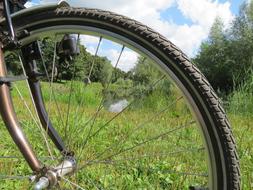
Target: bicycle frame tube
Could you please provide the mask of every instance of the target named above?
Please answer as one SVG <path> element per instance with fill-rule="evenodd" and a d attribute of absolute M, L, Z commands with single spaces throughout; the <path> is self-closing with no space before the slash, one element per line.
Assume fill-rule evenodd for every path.
<path fill-rule="evenodd" d="M 10 93 L 10 89 L 9 84 L 5 83 L 1 83 L 3 84 L 0 84 L 0 113 L 5 124 L 13 140 L 26 160 L 30 167 L 34 172 L 38 172 L 40 171 L 42 167 L 39 161 L 35 155 L 29 143 L 22 130 L 17 118 L 13 105 Z M 3 50 L 0 47 L 0 77 L 5 78 L 7 75 L 6 64 L 5 66 Z"/>
<path fill-rule="evenodd" d="M 45 107 L 41 91 L 41 88 L 39 78 L 39 74 L 37 70 L 37 67 L 36 58 L 30 58 L 33 57 L 41 57 L 41 53 L 39 50 L 39 46 L 37 42 L 34 42 L 31 44 L 21 48 L 22 56 L 22 58 L 24 65 L 25 70 L 28 77 L 28 81 L 29 85 L 38 115 L 41 123 L 43 127 L 60 152 L 66 153 L 65 146 L 61 138 L 58 134 L 56 130 L 54 128 L 51 122 Z"/>

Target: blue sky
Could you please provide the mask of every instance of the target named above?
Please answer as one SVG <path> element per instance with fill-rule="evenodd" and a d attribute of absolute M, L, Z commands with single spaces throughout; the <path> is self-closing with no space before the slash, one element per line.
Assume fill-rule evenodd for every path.
<path fill-rule="evenodd" d="M 178 9 L 176 4 L 173 5 L 173 6 L 163 11 L 161 11 L 161 18 L 165 20 L 173 20 L 178 24 L 189 24 L 189 25 L 193 24 L 191 20 L 191 19 L 186 18 L 179 9 Z M 229 1 L 225 0 L 219 0 L 218 2 L 224 3 L 226 2 L 230 2 L 231 6 L 230 7 L 231 12 L 235 15 L 238 15 L 240 5 L 242 4 L 243 0 L 233 0 Z"/>
<path fill-rule="evenodd" d="M 188 56 L 193 57 L 198 51 L 201 42 L 207 38 L 211 25 L 212 27 L 213 22 L 218 15 L 222 20 L 227 28 L 238 13 L 239 7 L 243 2 L 243 0 L 108 0 L 104 1 L 98 0 L 68 0 L 67 2 L 73 6 L 80 6 L 104 9 L 119 13 L 125 15 L 142 22 L 151 27 L 165 36 L 185 52 Z M 100 52 L 101 55 L 106 56 L 114 63 L 120 50 L 120 47 L 107 41 L 103 41 Z M 125 57 L 121 66 L 123 70 L 129 70 L 134 64 L 138 56 L 130 50 L 125 51 Z M 97 45 L 98 39 L 90 37 L 83 37 L 83 42 L 87 47 L 90 52 L 94 53 L 95 47 Z M 31 6 L 38 4 L 44 4 L 50 2 L 57 2 L 57 0 L 33 0 L 26 5 Z"/>
<path fill-rule="evenodd" d="M 167 20 L 168 21 L 172 20 L 173 21 L 177 24 L 182 25 L 182 24 L 186 24 L 190 25 L 193 24 L 191 20 L 192 19 L 189 19 L 183 16 L 180 10 L 177 9 L 176 5 L 173 6 L 165 10 L 161 11 L 161 18 L 165 21 Z"/>
<path fill-rule="evenodd" d="M 230 0 L 231 6 L 231 10 L 236 16 L 238 13 L 240 5 L 245 1 L 239 0 Z M 225 2 L 225 0 L 220 0 L 220 2 Z"/>

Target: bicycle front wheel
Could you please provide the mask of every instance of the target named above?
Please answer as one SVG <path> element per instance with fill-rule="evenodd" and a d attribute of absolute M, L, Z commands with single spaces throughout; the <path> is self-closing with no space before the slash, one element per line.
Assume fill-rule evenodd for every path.
<path fill-rule="evenodd" d="M 235 144 L 226 115 L 214 91 L 202 74 L 178 48 L 164 37 L 146 26 L 129 18 L 105 11 L 95 9 L 63 7 L 14 17 L 13 22 L 18 34 L 25 30 L 30 35 L 24 35 L 19 39 L 23 47 L 35 41 L 40 41 L 43 53 L 38 70 L 48 76 L 41 80 L 41 89 L 43 97 L 51 123 L 62 138 L 68 150 L 73 151 L 77 160 L 77 169 L 73 175 L 62 178 L 55 187 L 61 189 L 67 188 L 88 189 L 192 189 L 233 190 L 240 189 L 239 167 Z M 40 158 L 45 165 L 56 166 L 62 155 L 49 139 L 45 132 L 41 131 L 38 115 L 32 108 L 33 102 L 29 100 L 29 90 L 22 81 L 14 85 L 13 98 L 20 121 Z M 58 44 L 66 34 L 71 34 L 77 39 L 80 52 L 75 58 L 65 61 L 60 59 Z M 92 55 L 84 47 L 86 39 L 95 39 L 97 44 Z M 29 175 L 29 170 L 24 169 L 26 165 L 19 160 L 13 173 Z M 134 65 L 127 66 L 123 60 L 133 56 L 136 60 Z M 104 55 L 114 57 L 112 64 Z M 2 184 L 14 183 L 6 181 Z M 20 62 L 22 69 L 24 63 Z M 38 137 L 41 132 L 43 137 Z"/>

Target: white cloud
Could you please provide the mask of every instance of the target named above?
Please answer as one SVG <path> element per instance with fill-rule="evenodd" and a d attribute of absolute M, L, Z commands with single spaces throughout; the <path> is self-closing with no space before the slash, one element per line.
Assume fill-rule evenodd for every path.
<path fill-rule="evenodd" d="M 222 3 L 217 0 L 147 0 L 106 0 L 105 2 L 101 2 L 101 0 L 84 1 L 76 0 L 69 0 L 68 2 L 73 6 L 81 7 L 81 6 L 97 8 L 113 11 L 130 17 L 140 21 L 147 25 L 151 27 L 162 34 L 178 46 L 185 52 L 190 56 L 193 56 L 195 51 L 196 51 L 203 40 L 208 37 L 209 30 L 215 18 L 218 16 L 223 20 L 226 26 L 230 23 L 233 18 L 230 8 L 230 2 L 228 1 Z M 164 11 L 171 7 L 179 9 L 184 17 L 190 19 L 192 22 L 192 24 L 188 24 L 186 23 L 182 25 L 176 24 L 176 20 L 165 21 L 161 17 L 161 11 Z M 42 3 L 51 2 L 57 2 L 52 0 L 41 0 Z M 167 14 L 170 14 L 168 10 Z"/>
<path fill-rule="evenodd" d="M 203 40 L 207 38 L 210 29 L 216 17 L 220 17 L 223 21 L 226 28 L 230 25 L 234 17 L 230 9 L 231 4 L 228 2 L 220 3 L 216 0 L 177 0 L 178 9 L 183 13 L 184 17 L 189 19 L 194 23 L 190 26 L 186 27 L 179 26 L 179 31 L 175 34 L 176 39 L 175 43 L 184 50 L 191 56 L 195 54 L 200 45 Z M 187 39 L 185 40 L 180 40 L 181 39 Z"/>
<path fill-rule="evenodd" d="M 138 58 L 138 54 L 133 51 L 129 50 L 125 50 L 123 54 L 119 64 L 118 67 L 122 70 L 126 72 L 133 68 L 137 62 Z"/>
<path fill-rule="evenodd" d="M 87 51 L 93 55 L 95 54 L 96 50 L 96 46 L 98 45 L 99 41 L 99 37 L 90 36 L 88 35 L 81 35 L 80 38 L 81 44 L 82 44 L 86 47 Z"/>
<path fill-rule="evenodd" d="M 118 68 L 126 72 L 133 68 L 135 65 L 138 59 L 138 54 L 131 50 L 127 48 L 126 48 L 123 53 L 117 66 L 117 68 Z M 114 49 L 110 49 L 105 51 L 104 51 L 101 53 L 102 55 L 107 57 L 111 62 L 113 66 L 115 66 L 119 57 L 120 52 Z"/>
<path fill-rule="evenodd" d="M 179 10 L 181 10 L 181 11 L 185 17 L 190 19 L 195 23 L 196 23 L 205 28 L 209 29 L 212 24 L 213 23 L 215 18 L 218 16 L 222 19 L 225 25 L 229 25 L 233 16 L 230 10 L 231 5 L 229 1 L 222 3 L 217 2 L 219 1 L 207 0 L 178 0 L 177 2 Z"/>
<path fill-rule="evenodd" d="M 120 53 L 120 49 L 123 47 L 121 45 L 114 42 L 103 39 L 101 42 L 100 49 L 99 47 L 98 55 L 102 56 L 106 56 L 111 62 L 114 67 L 118 59 Z M 136 62 L 138 58 L 138 54 L 128 48 L 125 48 L 121 57 L 118 66 L 116 67 L 126 72 L 128 71 L 134 67 Z M 95 54 L 99 41 L 99 37 L 97 37 L 86 35 L 82 35 L 80 36 L 81 44 L 82 44 L 86 47 L 87 51 L 93 55 Z M 108 47 L 112 48 L 113 49 L 108 49 Z"/>
<path fill-rule="evenodd" d="M 202 40 L 205 39 L 207 34 L 206 33 L 200 25 L 194 25 L 190 26 L 185 24 L 186 25 L 182 25 L 178 26 L 176 25 L 172 27 L 175 30 L 172 30 L 171 34 L 167 34 L 172 37 L 170 38 L 169 38 L 172 42 L 176 44 L 177 46 L 182 48 L 184 52 L 189 53 L 187 54 L 191 56 L 195 53 L 194 51 L 199 48 L 200 45 Z"/>
<path fill-rule="evenodd" d="M 92 36 L 88 35 L 81 35 L 80 37 L 81 43 L 86 44 L 98 44 L 99 40 L 99 37 Z"/>

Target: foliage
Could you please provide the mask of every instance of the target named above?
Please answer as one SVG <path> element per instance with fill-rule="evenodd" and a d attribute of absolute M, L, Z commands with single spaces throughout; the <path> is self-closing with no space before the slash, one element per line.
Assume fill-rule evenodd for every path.
<path fill-rule="evenodd" d="M 49 37 L 38 43 L 40 44 L 43 59 L 39 60 L 36 60 L 38 69 L 40 73 L 46 74 L 46 72 L 51 76 L 53 65 L 55 65 L 54 74 L 54 81 L 59 82 L 73 79 L 78 80 L 85 80 L 86 77 L 89 77 L 92 82 L 100 82 L 104 86 L 108 83 L 111 77 L 113 68 L 109 60 L 105 57 L 95 56 L 91 55 L 78 41 L 78 45 L 80 50 L 80 54 L 71 58 L 72 59 L 65 60 L 61 59 L 57 53 L 55 53 L 57 49 L 57 42 L 61 41 L 61 37 L 57 37 L 55 40 L 53 37 Z M 23 73 L 19 57 L 17 52 L 5 52 L 5 60 L 7 65 L 8 71 L 15 75 L 19 75 Z M 123 76 L 124 72 L 118 69 L 116 72 Z M 45 71 L 45 66 L 46 68 L 47 71 Z M 43 80 L 47 80 L 46 78 Z"/>
<path fill-rule="evenodd" d="M 230 59 L 228 55 L 229 50 L 227 46 L 228 43 L 226 38 L 223 32 L 223 24 L 220 19 L 217 19 L 212 27 L 210 32 L 208 41 L 202 43 L 200 50 L 200 54 L 197 55 L 194 61 L 200 64 L 198 64 L 198 65 L 202 71 L 209 80 L 214 88 L 217 89 L 229 90 L 230 87 L 233 86 L 233 73 L 231 65 L 232 61 Z"/>
<path fill-rule="evenodd" d="M 23 73 L 20 62 L 19 63 L 19 58 L 16 52 L 7 52 L 9 51 L 5 52 L 5 60 L 7 68 L 10 73 L 14 75 L 21 75 L 19 74 Z"/>
<path fill-rule="evenodd" d="M 100 82 L 104 87 L 110 82 L 113 68 L 109 60 L 105 57 L 96 57 L 94 61 L 95 62 L 93 68 L 90 79 L 91 79 L 92 82 Z M 92 63 L 90 62 L 91 64 L 88 65 L 87 71 L 90 71 L 90 67 L 92 67 Z"/>
<path fill-rule="evenodd" d="M 122 80 L 126 79 L 130 79 L 131 77 L 131 72 L 126 73 L 126 72 L 123 71 L 118 68 L 114 68 L 112 75 L 112 81 L 110 82 L 114 83 L 118 81 L 118 79 L 124 79 Z"/>
<path fill-rule="evenodd" d="M 213 86 L 216 90 L 220 90 L 227 93 L 231 92 L 233 89 L 238 87 L 246 80 L 250 77 L 250 71 L 253 66 L 253 2 L 245 3 L 241 6 L 239 15 L 235 19 L 229 28 L 225 29 L 223 24 L 219 18 L 217 18 L 212 27 L 210 31 L 208 40 L 202 43 L 200 50 L 196 57 L 193 60 L 199 67 L 209 80 Z"/>
<path fill-rule="evenodd" d="M 162 71 L 160 71 L 158 67 L 154 64 L 152 60 L 146 59 L 143 57 L 139 57 L 139 58 L 136 65 L 131 71 L 132 73 L 131 77 L 133 81 L 134 86 L 133 95 L 136 96 L 142 96 L 143 94 L 150 95 L 149 98 L 153 97 L 155 99 L 159 97 L 160 97 L 161 102 L 167 101 L 166 100 L 166 98 L 169 97 L 171 89 L 171 82 L 168 80 L 164 80 L 163 77 L 164 75 Z M 153 108 L 158 107 L 157 102 L 150 99 L 147 103 L 150 108 L 153 107 Z M 151 107 L 151 104 L 155 104 L 153 105 Z"/>
<path fill-rule="evenodd" d="M 159 78 L 160 76 L 161 78 L 161 73 L 154 65 L 151 60 L 149 60 L 143 57 L 139 57 L 139 58 L 136 65 L 132 70 L 133 76 L 132 75 L 135 84 L 138 85 L 150 85 L 154 80 Z"/>

